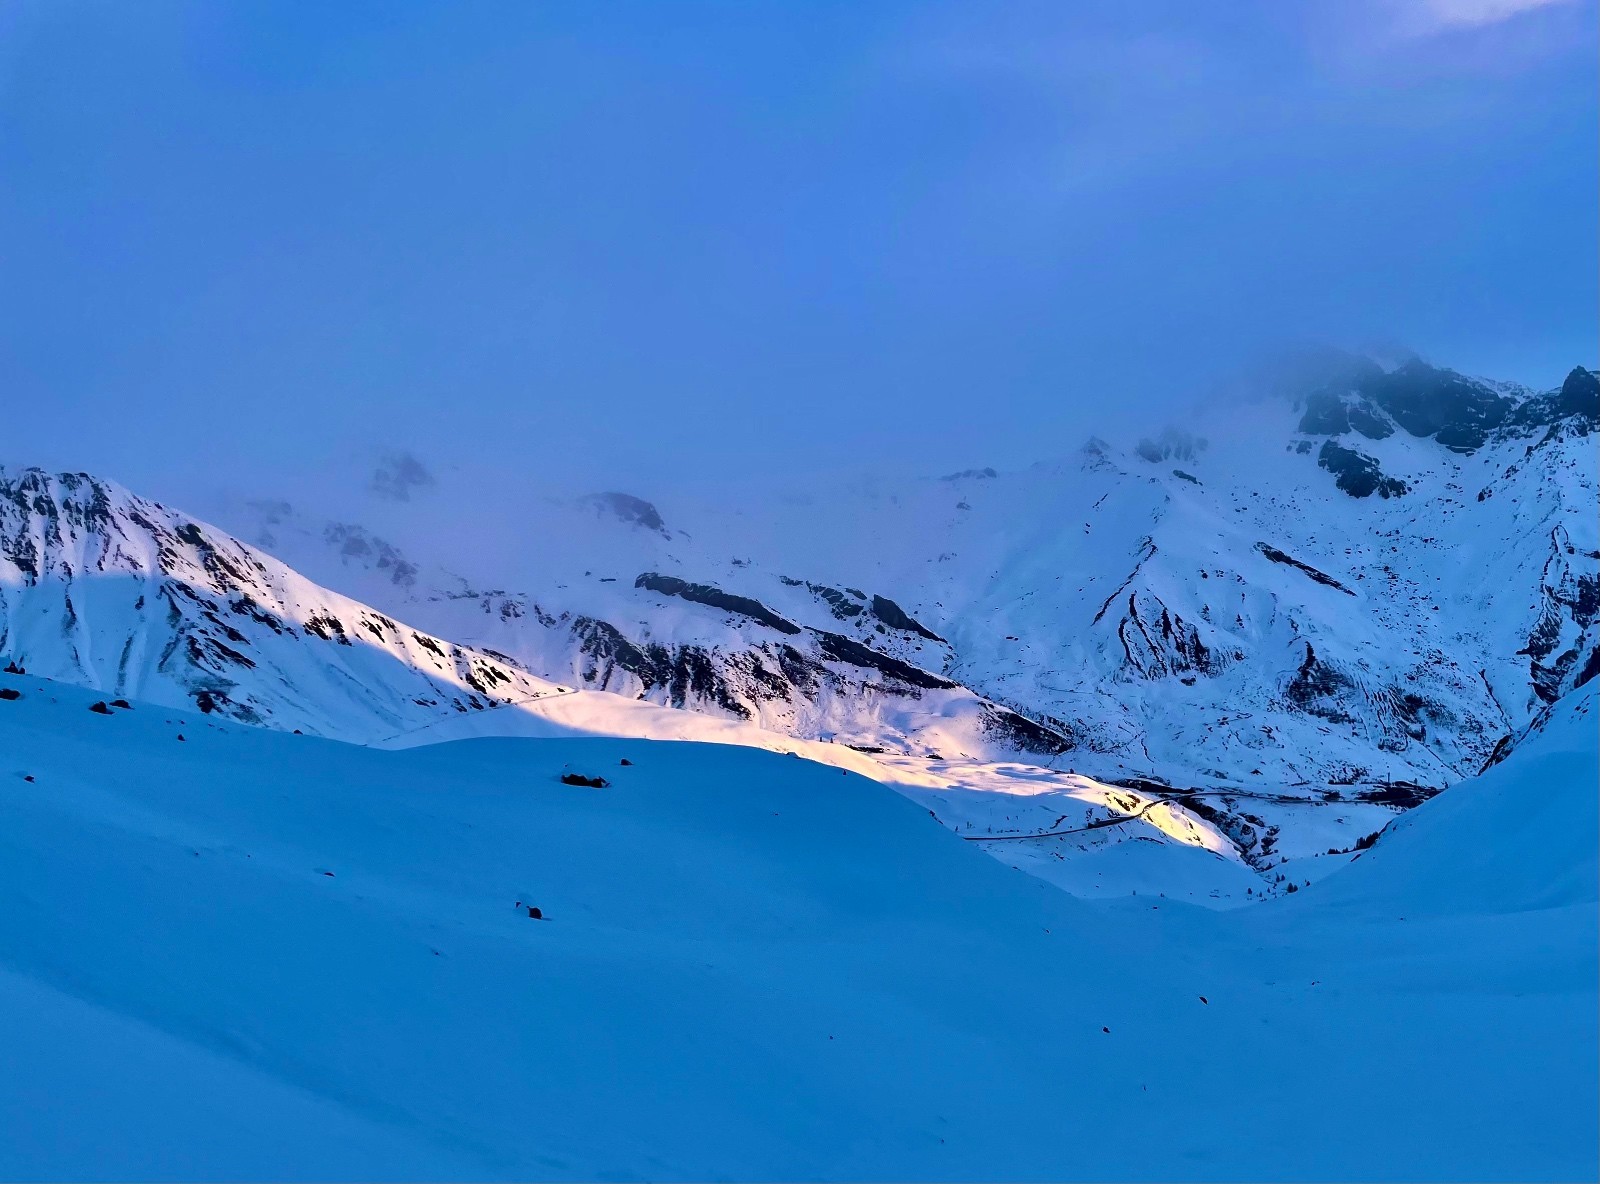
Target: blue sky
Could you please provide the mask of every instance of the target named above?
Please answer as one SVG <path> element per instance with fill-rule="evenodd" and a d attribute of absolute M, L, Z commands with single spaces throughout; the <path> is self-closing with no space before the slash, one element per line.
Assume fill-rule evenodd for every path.
<path fill-rule="evenodd" d="M 935 471 L 970 464 L 1020 464 L 1160 414 L 1285 341 L 1399 342 L 1444 365 L 1544 385 L 1597 356 L 1596 11 L 1590 0 L 1343 0 L 1330 3 L 531 3 L 103 3 L 21 0 L 0 9 L 0 381 L 8 460 L 93 468 L 154 492 L 177 472 L 228 472 L 262 485 L 292 466 L 381 447 L 408 448 L 431 462 L 526 467 L 579 486 L 634 487 L 679 471 L 822 471 L 878 463 Z"/>

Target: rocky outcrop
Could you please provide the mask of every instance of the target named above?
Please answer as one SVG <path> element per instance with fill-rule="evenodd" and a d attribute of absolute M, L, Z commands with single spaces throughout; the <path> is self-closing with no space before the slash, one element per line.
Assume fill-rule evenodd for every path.
<path fill-rule="evenodd" d="M 1363 498 L 1376 493 L 1383 498 L 1399 497 L 1410 491 L 1405 481 L 1385 476 L 1375 459 L 1329 441 L 1323 444 L 1318 456 L 1318 465 L 1335 475 L 1337 487 L 1352 497 Z"/>
<path fill-rule="evenodd" d="M 1170 609 L 1154 596 L 1129 593 L 1125 611 L 1117 624 L 1116 633 L 1129 671 L 1142 679 L 1159 679 L 1171 676 L 1208 676 L 1219 672 L 1226 664 L 1225 658 L 1205 644 L 1197 627 Z"/>
<path fill-rule="evenodd" d="M 1354 596 L 1355 592 L 1339 581 L 1308 564 L 1301 562 L 1285 552 L 1264 542 L 1256 542 L 1255 549 L 1271 562 L 1288 566 L 1303 573 L 1315 582 L 1335 589 L 1348 595 Z"/>
<path fill-rule="evenodd" d="M 1550 553 L 1540 580 L 1541 598 L 1537 622 L 1520 654 L 1528 657 L 1533 690 L 1541 701 L 1549 703 L 1600 674 L 1600 639 L 1596 635 L 1596 621 L 1600 614 L 1600 578 L 1590 562 L 1596 557 L 1580 554 L 1563 529 L 1552 532 Z"/>
<path fill-rule="evenodd" d="M 799 634 L 800 627 L 778 615 L 756 599 L 726 592 L 712 585 L 693 583 L 674 577 L 648 571 L 637 577 L 633 586 L 641 589 L 738 614 L 778 632 L 790 635 Z"/>

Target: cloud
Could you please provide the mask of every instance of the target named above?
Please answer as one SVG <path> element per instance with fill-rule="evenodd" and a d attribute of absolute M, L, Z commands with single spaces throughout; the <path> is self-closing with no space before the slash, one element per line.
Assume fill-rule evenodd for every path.
<path fill-rule="evenodd" d="M 1420 34 L 1453 30 L 1480 28 L 1500 23 L 1533 11 L 1568 4 L 1572 0 L 1402 0 L 1396 5 L 1399 22 L 1409 31 Z"/>

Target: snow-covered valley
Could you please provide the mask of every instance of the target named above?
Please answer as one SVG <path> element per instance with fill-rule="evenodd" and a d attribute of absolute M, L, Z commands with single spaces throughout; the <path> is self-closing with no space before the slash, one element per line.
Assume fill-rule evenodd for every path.
<path fill-rule="evenodd" d="M 0 990 L 8 1069 L 0 1094 L 0 1174 L 14 1178 L 905 1178 L 1572 1179 L 1596 1170 L 1595 687 L 1566 698 L 1495 768 L 1410 812 L 1352 866 L 1294 896 L 1223 914 L 1155 898 L 1084 902 L 984 857 L 900 795 L 841 769 L 748 748 L 599 738 L 468 740 L 392 752 L 266 730 L 140 702 L 98 713 L 94 693 L 30 676 L 0 676 L 0 871 L 8 904 L 0 923 Z M 606 779 L 604 789 L 562 784 L 571 772 Z"/>
<path fill-rule="evenodd" d="M 666 511 L 632 494 L 458 501 L 448 485 L 404 502 L 370 493 L 361 504 L 377 527 L 330 520 L 284 502 L 219 496 L 200 520 L 91 476 L 16 469 L 0 476 L 0 658 L 37 674 L 226 718 L 361 743 L 401 746 L 475 735 L 603 734 L 736 743 L 805 755 L 895 785 L 989 853 L 1086 896 L 1163 892 L 1228 908 L 1337 869 L 1399 812 L 1477 771 L 1539 711 L 1600 667 L 1596 452 L 1600 390 L 1587 370 L 1545 395 L 1414 364 L 1390 371 L 1354 362 L 1320 384 L 1211 412 L 1206 439 L 1172 429 L 1120 449 L 1097 439 L 1065 459 L 1006 474 L 984 468 L 919 482 L 873 481 L 792 491 L 725 489 L 710 503 L 685 494 Z"/>
<path fill-rule="evenodd" d="M 1600 403 L 1595 375 L 1577 369 L 1560 390 L 1541 394 L 1413 363 L 1390 372 L 1356 360 L 1320 383 L 1205 413 L 1205 435 L 1172 429 L 1120 447 L 1099 440 L 1023 471 L 977 469 L 921 481 L 871 478 L 790 488 L 717 487 L 707 496 L 486 497 L 471 481 L 405 501 L 359 497 L 360 526 L 281 501 L 217 501 L 205 514 L 314 579 L 445 637 L 506 654 L 548 679 L 759 724 L 772 730 L 900 753 L 1051 764 L 1103 779 L 1146 779 L 1184 788 L 1411 787 L 1423 794 L 1476 772 L 1500 740 L 1596 669 L 1600 576 L 1595 439 Z M 452 543 L 466 522 L 471 551 Z"/>
<path fill-rule="evenodd" d="M 1600 385 L 1586 370 L 1544 395 L 1414 365 L 1220 411 L 1206 439 L 1171 430 L 1120 448 L 1102 441 L 1028 470 L 651 500 L 619 493 L 478 502 L 368 497 L 363 525 L 278 501 L 220 495 L 196 517 L 89 474 L 0 469 L 0 877 L 0 1034 L 15 1070 L 0 1089 L 0 1176 L 8 1178 L 1591 1178 L 1596 1166 L 1596 701 L 1600 583 L 1596 464 Z"/>

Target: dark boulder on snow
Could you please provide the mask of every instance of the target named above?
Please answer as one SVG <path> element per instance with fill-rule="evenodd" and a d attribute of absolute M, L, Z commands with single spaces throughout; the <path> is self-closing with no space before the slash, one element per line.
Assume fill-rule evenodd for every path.
<path fill-rule="evenodd" d="M 569 772 L 561 775 L 560 780 L 562 784 L 594 788 L 603 788 L 608 787 L 610 783 L 604 778 L 599 776 L 591 777 L 576 773 Z"/>

